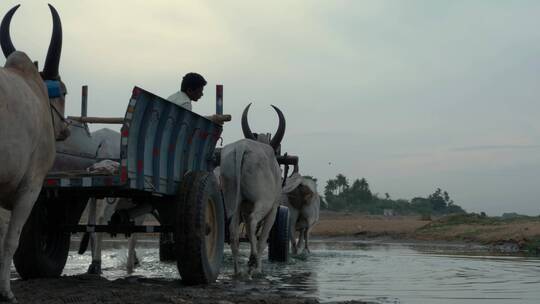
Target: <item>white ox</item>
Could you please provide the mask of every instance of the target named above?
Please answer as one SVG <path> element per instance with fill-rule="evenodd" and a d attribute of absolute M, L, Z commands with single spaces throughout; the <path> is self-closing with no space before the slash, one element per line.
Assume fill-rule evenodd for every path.
<path fill-rule="evenodd" d="M 311 231 L 319 219 L 320 199 L 317 189 L 317 184 L 313 179 L 304 177 L 297 173 L 293 173 L 290 177 L 287 178 L 285 186 L 283 188 L 286 204 L 289 209 L 289 235 L 293 254 L 300 254 L 304 250 L 309 253 L 309 239 Z M 303 241 L 305 246 L 298 251 L 299 246 L 302 246 Z M 296 237 L 298 231 L 299 238 Z"/>
<path fill-rule="evenodd" d="M 124 198 L 106 198 L 96 200 L 97 225 L 106 225 L 114 213 L 118 210 L 128 209 L 135 206 L 130 199 Z M 91 239 L 91 249 L 92 261 L 88 269 L 88 274 L 101 274 L 102 256 L 102 251 L 103 235 L 106 233 L 93 233 L 90 235 Z M 139 262 L 136 253 L 135 249 L 137 238 L 137 234 L 131 234 L 128 239 L 128 243 L 126 267 L 127 273 L 131 274 Z M 141 216 L 134 219 L 134 225 L 142 225 L 146 216 Z"/>
<path fill-rule="evenodd" d="M 106 160 L 93 166 L 91 170 L 102 170 L 115 175 L 114 171 L 118 170 L 118 164 L 113 160 L 118 160 L 120 156 L 120 133 L 106 128 L 92 132 L 92 140 L 98 148 L 96 155 L 98 159 L 104 159 Z M 102 199 L 91 199 L 89 206 L 89 219 L 94 216 L 95 222 L 90 224 L 105 225 L 110 221 L 113 214 L 118 210 L 128 209 L 135 206 L 130 199 L 124 198 L 106 198 Z M 88 240 L 90 240 L 92 261 L 88 269 L 88 273 L 93 274 L 100 274 L 102 262 L 102 246 L 104 233 L 86 233 L 81 244 L 80 254 L 85 250 L 81 248 L 86 248 Z M 128 273 L 132 273 L 138 262 L 135 249 L 137 234 L 132 234 L 128 239 L 127 261 L 126 266 Z M 146 216 L 140 216 L 134 219 L 135 225 L 142 225 Z M 95 204 L 95 210 L 91 204 Z"/>
<path fill-rule="evenodd" d="M 40 75 L 36 66 L 25 53 L 16 51 L 10 39 L 9 30 L 10 21 L 18 6 L 11 9 L 4 17 L 0 26 L 0 37 L 2 50 L 7 59 L 4 68 L 0 68 L 0 165 L 0 205 L 11 212 L 9 223 L 2 221 L 0 228 L 0 301 L 17 302 L 10 288 L 10 269 L 13 256 L 18 246 L 22 229 L 40 193 L 44 178 L 52 166 L 55 158 L 55 139 L 62 140 L 68 136 L 67 126 L 63 120 L 65 88 L 59 77 L 58 68 L 60 58 L 62 33 L 60 19 L 55 9 L 49 5 L 53 18 L 53 32 L 43 71 Z M 50 81 L 51 88 L 57 93 L 50 97 L 44 80 Z"/>
<path fill-rule="evenodd" d="M 230 219 L 229 227 L 231 251 L 232 251 L 235 275 L 239 274 L 238 256 L 239 248 L 240 223 L 245 222 L 247 235 L 250 243 L 250 255 L 248 263 L 248 274 L 253 274 L 261 270 L 261 256 L 266 247 L 269 234 L 274 222 L 281 194 L 281 171 L 275 155 L 285 131 L 285 121 L 283 115 L 279 109 L 274 107 L 278 114 L 280 123 L 275 137 L 270 141 L 266 143 L 255 141 L 247 123 L 247 117 L 248 105 L 244 111 L 242 118 L 242 128 L 246 138 L 224 146 L 221 151 L 220 168 L 220 180 L 224 198 L 227 215 Z"/>

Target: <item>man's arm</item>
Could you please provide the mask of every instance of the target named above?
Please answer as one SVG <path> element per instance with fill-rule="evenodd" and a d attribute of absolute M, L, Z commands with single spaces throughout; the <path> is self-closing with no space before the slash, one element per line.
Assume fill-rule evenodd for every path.
<path fill-rule="evenodd" d="M 218 124 L 223 125 L 223 123 L 227 121 L 231 121 L 232 118 L 231 115 L 227 114 L 222 115 L 216 114 L 208 116 L 203 116 L 208 119 L 209 119 Z"/>

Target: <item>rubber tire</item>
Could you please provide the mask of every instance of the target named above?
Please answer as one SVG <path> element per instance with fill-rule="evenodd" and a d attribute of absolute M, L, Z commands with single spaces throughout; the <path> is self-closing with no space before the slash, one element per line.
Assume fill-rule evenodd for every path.
<path fill-rule="evenodd" d="M 174 237 L 172 233 L 165 232 L 161 232 L 163 233 L 160 233 L 159 244 L 159 257 L 160 261 L 165 262 L 177 261 L 176 260 L 176 255 L 174 247 Z"/>
<path fill-rule="evenodd" d="M 177 265 L 183 284 L 188 285 L 208 284 L 215 282 L 219 274 L 223 259 L 224 237 L 224 215 L 223 200 L 214 174 L 209 172 L 189 172 L 184 177 L 180 190 L 175 227 L 175 247 L 177 259 Z M 216 231 L 214 249 L 211 255 L 207 254 L 205 238 L 207 230 L 205 221 L 206 217 L 206 205 L 209 203 L 213 204 L 215 222 L 211 231 Z"/>
<path fill-rule="evenodd" d="M 29 217 L 22 230 L 18 248 L 14 255 L 14 263 L 17 271 L 23 279 L 50 277 L 56 277 L 60 276 L 66 263 L 69 251 L 71 234 L 69 232 L 61 231 L 59 225 L 77 223 L 85 205 L 80 205 L 81 201 L 63 201 L 60 199 L 50 199 L 40 196 L 34 206 Z M 66 209 L 66 204 L 72 205 Z"/>
<path fill-rule="evenodd" d="M 275 262 L 287 262 L 289 257 L 289 217 L 288 208 L 284 206 L 279 206 L 278 209 L 273 227 L 272 228 L 269 236 L 268 255 L 269 260 Z"/>

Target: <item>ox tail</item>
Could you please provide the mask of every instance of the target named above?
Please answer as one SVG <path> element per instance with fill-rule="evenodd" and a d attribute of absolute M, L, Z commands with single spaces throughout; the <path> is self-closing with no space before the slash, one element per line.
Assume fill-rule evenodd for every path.
<path fill-rule="evenodd" d="M 235 169 L 236 189 L 236 193 L 235 197 L 236 201 L 235 206 L 236 210 L 234 210 L 235 213 L 239 211 L 240 205 L 242 201 L 241 185 L 242 175 L 242 167 L 243 163 L 244 155 L 246 151 L 245 147 L 241 145 L 235 149 Z"/>
<path fill-rule="evenodd" d="M 240 208 L 240 204 L 242 204 L 242 167 L 244 160 L 246 152 L 246 148 L 244 145 L 240 145 L 234 150 L 234 177 L 236 180 L 236 188 L 235 193 L 236 191 L 235 199 L 236 199 L 234 214 L 238 214 Z"/>

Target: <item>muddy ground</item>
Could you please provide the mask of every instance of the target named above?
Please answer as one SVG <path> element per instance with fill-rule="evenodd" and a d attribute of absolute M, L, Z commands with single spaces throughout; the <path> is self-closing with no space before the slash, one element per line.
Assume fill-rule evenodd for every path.
<path fill-rule="evenodd" d="M 193 287 L 183 286 L 179 280 L 153 279 L 133 276 L 110 281 L 95 275 L 76 275 L 74 276 L 65 276 L 55 279 L 40 279 L 23 281 L 19 280 L 12 281 L 12 288 L 20 304 L 30 303 L 63 304 L 67 303 L 80 304 L 92 304 L 96 303 L 111 304 L 129 303 L 134 304 L 152 303 L 159 304 L 215 303 L 219 304 L 242 303 L 255 303 L 268 304 L 272 303 L 281 304 L 320 303 L 317 299 L 312 297 L 298 296 L 280 291 L 269 285 L 259 281 L 256 285 L 239 281 L 228 281 L 220 282 L 207 286 L 199 286 Z M 356 301 L 340 303 L 366 303 Z"/>

